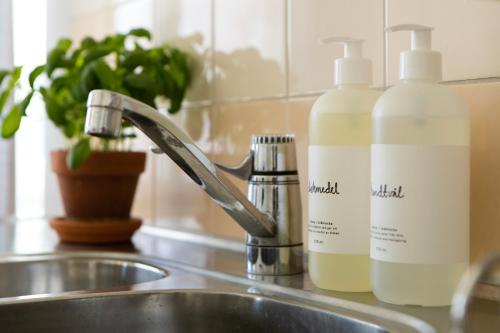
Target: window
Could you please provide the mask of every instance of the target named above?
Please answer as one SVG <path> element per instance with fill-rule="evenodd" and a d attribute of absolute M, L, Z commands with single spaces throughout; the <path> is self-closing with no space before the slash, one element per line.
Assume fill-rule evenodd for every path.
<path fill-rule="evenodd" d="M 45 135 L 47 124 L 45 120 L 45 113 L 41 99 L 38 95 L 27 111 L 29 116 L 24 118 L 15 139 L 15 211 L 17 218 L 27 218 L 40 217 L 45 215 L 46 176 L 49 154 L 46 148 L 46 142 Z M 26 83 L 29 72 L 35 67 L 45 62 L 47 47 L 47 5 L 46 0 L 14 0 L 12 4 L 13 42 L 13 56 L 14 65 L 24 65 L 22 82 Z M 26 87 L 21 86 L 15 97 L 19 99 L 26 95 Z"/>

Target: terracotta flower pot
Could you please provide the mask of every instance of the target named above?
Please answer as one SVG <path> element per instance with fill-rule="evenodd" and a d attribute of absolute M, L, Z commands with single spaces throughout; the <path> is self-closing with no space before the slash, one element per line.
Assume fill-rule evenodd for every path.
<path fill-rule="evenodd" d="M 74 171 L 69 170 L 66 164 L 67 151 L 59 150 L 51 152 L 52 169 L 57 175 L 65 211 L 68 218 L 89 219 L 112 218 L 124 219 L 129 217 L 139 176 L 145 169 L 146 154 L 141 152 L 93 152 L 87 161 Z"/>

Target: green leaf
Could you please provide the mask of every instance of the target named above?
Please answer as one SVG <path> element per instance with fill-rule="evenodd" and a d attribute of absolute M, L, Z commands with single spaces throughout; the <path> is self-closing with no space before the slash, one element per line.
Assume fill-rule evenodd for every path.
<path fill-rule="evenodd" d="M 122 34 L 115 34 L 117 35 L 110 36 L 106 38 L 103 42 L 106 45 L 113 48 L 115 50 L 119 50 L 123 49 L 126 36 Z"/>
<path fill-rule="evenodd" d="M 7 77 L 7 76 L 9 73 L 9 71 L 5 70 L 0 70 L 0 88 L 1 86 L 1 85 L 5 77 Z"/>
<path fill-rule="evenodd" d="M 49 119 L 57 126 L 62 126 L 65 122 L 64 114 L 65 110 L 58 104 L 57 100 L 52 97 L 49 92 L 44 92 L 46 93 L 42 93 L 45 105 L 46 112 Z"/>
<path fill-rule="evenodd" d="M 11 91 L 7 89 L 0 94 L 0 116 L 2 113 L 6 103 L 9 98 Z"/>
<path fill-rule="evenodd" d="M 88 96 L 82 89 L 80 82 L 76 81 L 72 81 L 67 84 L 66 88 L 69 89 L 70 92 L 74 100 L 83 103 L 87 102 L 86 101 Z"/>
<path fill-rule="evenodd" d="M 71 81 L 70 80 L 67 76 L 61 76 L 52 80 L 50 88 L 52 91 L 57 92 L 66 88 Z"/>
<path fill-rule="evenodd" d="M 170 59 L 169 58 L 166 54 L 164 49 L 160 47 L 156 47 L 148 51 L 149 58 L 154 62 L 158 62 L 161 64 L 166 64 L 168 63 Z"/>
<path fill-rule="evenodd" d="M 22 70 L 22 66 L 18 66 L 14 68 L 11 74 L 11 81 L 9 84 L 9 86 L 13 88 L 19 79 L 21 75 Z"/>
<path fill-rule="evenodd" d="M 81 48 L 89 48 L 94 46 L 98 43 L 91 37 L 85 37 L 81 42 Z"/>
<path fill-rule="evenodd" d="M 15 134 L 19 127 L 21 122 L 22 115 L 23 115 L 20 107 L 18 103 L 12 107 L 12 108 L 8 115 L 7 115 L 3 121 L 2 125 L 1 134 L 3 138 L 9 138 L 13 136 Z"/>
<path fill-rule="evenodd" d="M 170 74 L 178 87 L 182 87 L 186 86 L 188 79 L 185 74 L 185 73 L 181 68 L 177 66 L 172 64 L 170 67 Z"/>
<path fill-rule="evenodd" d="M 89 138 L 82 138 L 74 145 L 70 149 L 67 156 L 67 165 L 70 170 L 74 170 L 81 165 L 87 160 L 91 153 L 90 142 Z"/>
<path fill-rule="evenodd" d="M 61 128 L 66 138 L 71 138 L 77 134 L 76 131 L 76 126 L 72 122 L 68 122 L 63 126 Z"/>
<path fill-rule="evenodd" d="M 84 95 L 88 95 L 89 92 L 97 88 L 99 83 L 94 70 L 93 64 L 87 64 L 83 69 L 81 74 L 80 85 L 82 91 L 83 91 Z"/>
<path fill-rule="evenodd" d="M 0 114 L 2 113 L 3 109 L 5 106 L 15 87 L 15 86 L 19 79 L 21 74 L 22 67 L 18 66 L 20 67 L 15 67 L 10 73 L 10 79 L 5 89 L 0 95 Z"/>
<path fill-rule="evenodd" d="M 154 107 L 154 100 L 158 93 L 158 89 L 157 84 L 154 80 L 152 76 L 145 73 L 141 73 L 137 74 L 131 73 L 126 76 L 124 84 L 126 89 L 131 92 L 131 96 L 153 107 Z"/>
<path fill-rule="evenodd" d="M 113 48 L 108 46 L 97 46 L 94 48 L 89 50 L 86 54 L 84 58 L 84 63 L 87 64 L 97 59 L 102 58 L 108 55 L 112 52 L 113 52 Z"/>
<path fill-rule="evenodd" d="M 187 88 L 190 82 L 190 72 L 188 62 L 188 58 L 187 54 L 178 50 L 174 50 L 171 54 L 171 62 L 170 66 L 172 71 L 172 76 L 173 74 L 175 79 L 179 87 L 183 88 Z"/>
<path fill-rule="evenodd" d="M 150 63 L 150 56 L 149 58 L 147 52 L 141 49 L 138 50 L 134 50 L 134 51 L 127 52 L 123 58 L 122 65 L 122 66 L 131 71 L 138 67 L 139 66 L 148 66 Z"/>
<path fill-rule="evenodd" d="M 69 50 L 72 44 L 72 42 L 70 39 L 66 38 L 61 38 L 57 43 L 56 49 L 57 48 L 62 50 L 65 52 Z"/>
<path fill-rule="evenodd" d="M 156 84 L 152 77 L 151 76 L 144 73 L 141 73 L 137 74 L 131 73 L 125 77 L 125 80 L 128 85 L 129 86 L 136 89 L 140 89 L 152 92 L 156 92 Z"/>
<path fill-rule="evenodd" d="M 63 49 L 55 48 L 49 52 L 47 56 L 46 71 L 49 77 L 50 77 L 55 69 L 58 68 L 64 67 L 66 65 L 65 56 L 66 51 L 63 50 Z"/>
<path fill-rule="evenodd" d="M 75 71 L 82 67 L 84 64 L 85 59 L 84 50 L 85 50 L 82 46 L 82 48 L 75 50 L 71 56 L 70 60 L 69 61 L 71 65 L 70 69 L 73 71 Z"/>
<path fill-rule="evenodd" d="M 43 73 L 46 67 L 45 65 L 41 65 L 37 67 L 30 73 L 29 78 L 29 83 L 31 88 L 33 89 L 34 87 L 34 83 L 38 76 Z"/>
<path fill-rule="evenodd" d="M 94 70 L 97 77 L 101 83 L 102 88 L 109 89 L 113 90 L 116 85 L 117 80 L 115 74 L 111 68 L 103 61 L 101 60 L 97 60 L 97 61 L 93 63 Z"/>
<path fill-rule="evenodd" d="M 32 90 L 42 95 L 48 117 L 66 137 L 73 140 L 81 139 L 72 149 L 72 153 L 68 163 L 75 167 L 82 161 L 80 151 L 90 151 L 88 139 L 84 139 L 85 105 L 89 91 L 100 88 L 112 90 L 135 98 L 153 107 L 156 96 L 163 95 L 171 100 L 169 113 L 179 111 L 190 82 L 191 76 L 187 54 L 173 47 L 149 47 L 145 41 L 152 38 L 151 33 L 144 28 L 133 29 L 127 34 L 112 34 L 98 40 L 89 37 L 84 39 L 77 45 L 72 45 L 71 39 L 61 39 L 47 54 L 46 64 L 35 68 L 29 75 L 30 93 L 21 101 L 6 115 L 5 134 L 15 133 L 17 120 L 25 114 L 33 96 Z M 0 110 L 6 106 L 19 80 L 20 68 L 13 71 L 0 71 Z M 48 79 L 46 84 L 38 77 L 45 71 Z M 0 132 L 4 125 L 0 118 Z"/>
<path fill-rule="evenodd" d="M 64 68 L 71 65 L 71 62 L 66 59 L 66 54 L 73 42 L 69 39 L 64 38 L 59 40 L 56 46 L 47 54 L 46 67 L 46 71 L 49 77 L 51 76 L 55 69 L 60 68 Z"/>
<path fill-rule="evenodd" d="M 30 102 L 34 94 L 34 91 L 31 91 L 19 104 L 20 109 L 23 116 L 26 116 L 26 110 L 29 105 Z"/>
<path fill-rule="evenodd" d="M 143 28 L 137 28 L 129 31 L 128 35 L 139 37 L 144 37 L 148 39 L 149 40 L 151 40 L 151 33 L 147 30 Z"/>

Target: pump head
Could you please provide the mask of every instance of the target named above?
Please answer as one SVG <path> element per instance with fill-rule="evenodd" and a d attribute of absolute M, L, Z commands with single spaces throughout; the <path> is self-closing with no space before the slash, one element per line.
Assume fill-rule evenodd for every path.
<path fill-rule="evenodd" d="M 327 37 L 319 40 L 319 44 L 326 44 L 335 43 L 344 45 L 344 57 L 335 60 L 335 66 L 334 83 L 336 86 L 344 84 L 371 84 L 371 64 L 370 60 L 362 57 L 362 46 L 363 40 L 349 37 Z"/>
<path fill-rule="evenodd" d="M 414 24 L 402 24 L 389 27 L 385 30 L 388 32 L 407 31 L 411 31 L 411 45 L 410 50 L 402 52 L 400 55 L 400 79 L 420 79 L 434 81 L 440 81 L 442 76 L 441 63 L 441 54 L 435 51 L 431 50 L 431 33 L 433 29 L 432 27 Z"/>

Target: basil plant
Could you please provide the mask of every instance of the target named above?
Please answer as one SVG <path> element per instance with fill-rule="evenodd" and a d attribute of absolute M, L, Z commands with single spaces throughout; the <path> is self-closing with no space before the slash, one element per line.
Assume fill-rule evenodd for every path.
<path fill-rule="evenodd" d="M 168 46 L 147 47 L 143 44 L 150 44 L 151 38 L 150 32 L 144 29 L 134 29 L 125 34 L 118 33 L 98 40 L 88 37 L 84 39 L 75 48 L 71 39 L 61 39 L 47 55 L 46 62 L 32 70 L 29 76 L 29 91 L 26 96 L 6 110 L 7 103 L 19 82 L 22 71 L 21 67 L 0 71 L 0 117 L 2 138 L 13 137 L 19 127 L 33 96 L 38 93 L 43 99 L 48 119 L 60 130 L 70 143 L 67 162 L 70 169 L 75 169 L 87 159 L 93 150 L 118 150 L 123 148 L 125 140 L 136 137 L 130 125 L 124 122 L 121 136 L 116 139 L 91 138 L 84 133 L 86 110 L 86 102 L 89 92 L 95 89 L 106 89 L 130 96 L 154 107 L 157 97 L 163 97 L 169 100 L 169 113 L 175 113 L 179 111 L 191 80 L 191 75 L 188 55 L 176 48 Z"/>

